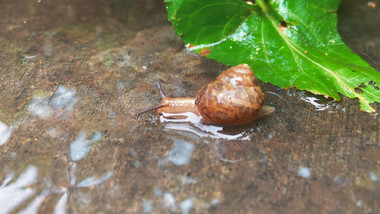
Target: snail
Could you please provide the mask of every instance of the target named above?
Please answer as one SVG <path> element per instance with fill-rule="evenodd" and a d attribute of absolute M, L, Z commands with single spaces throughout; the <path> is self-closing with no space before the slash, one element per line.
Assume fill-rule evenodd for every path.
<path fill-rule="evenodd" d="M 162 97 L 161 103 L 156 106 L 137 113 L 137 117 L 144 113 L 155 109 L 160 114 L 166 113 L 177 114 L 191 112 L 202 117 L 203 121 L 206 123 L 218 125 L 241 125 L 253 122 L 253 121 L 274 111 L 274 107 L 263 106 L 264 95 L 260 88 L 256 77 L 253 72 L 247 64 L 241 64 L 230 68 L 220 74 L 214 82 L 210 83 L 199 90 L 195 98 L 171 98 L 166 96 L 158 83 L 158 88 Z"/>

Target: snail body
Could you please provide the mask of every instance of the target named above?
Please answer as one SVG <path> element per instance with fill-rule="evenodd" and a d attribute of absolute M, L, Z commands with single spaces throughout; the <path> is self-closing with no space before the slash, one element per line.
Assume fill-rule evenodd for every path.
<path fill-rule="evenodd" d="M 137 116 L 148 111 L 157 109 L 158 114 L 168 113 L 177 114 L 188 112 L 192 112 L 197 115 L 201 116 L 206 123 L 221 125 L 240 125 L 249 123 L 260 117 L 268 114 L 274 111 L 274 107 L 269 107 L 263 106 L 264 95 L 260 88 L 256 77 L 255 77 L 253 72 L 247 64 L 242 64 L 232 67 L 221 73 L 214 82 L 210 83 L 199 90 L 195 98 L 173 98 L 167 97 L 159 85 L 159 89 L 162 97 L 161 104 L 152 108 L 147 109 L 137 114 Z"/>

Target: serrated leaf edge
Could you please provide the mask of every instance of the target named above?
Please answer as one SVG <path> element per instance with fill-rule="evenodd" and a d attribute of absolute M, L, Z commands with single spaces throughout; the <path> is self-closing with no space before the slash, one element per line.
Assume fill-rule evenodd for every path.
<path fill-rule="evenodd" d="M 291 50 L 293 54 L 293 50 L 295 51 L 301 56 L 327 72 L 332 76 L 345 88 L 353 94 L 354 94 L 354 97 L 347 96 L 347 97 L 354 98 L 358 98 L 360 103 L 364 105 L 365 106 L 364 110 L 371 112 L 375 112 L 375 109 L 371 107 L 370 103 L 363 97 L 353 89 L 346 84 L 343 80 L 344 80 L 353 84 L 351 85 L 356 85 L 349 80 L 341 76 L 336 75 L 336 73 L 328 68 L 324 66 L 310 58 L 299 49 L 303 49 L 300 47 L 291 40 L 286 37 L 277 26 L 277 23 L 275 19 L 268 13 L 264 13 L 273 26 L 284 41 L 291 49 Z M 303 71 L 302 66 L 300 66 L 298 62 L 295 63 L 299 66 L 297 67 Z M 329 96 L 336 100 L 340 100 L 338 98 L 330 95 Z M 373 95 L 375 95 L 367 91 L 366 93 Z M 300 89 L 304 89 L 296 86 L 294 86 Z M 306 75 L 308 74 L 304 72 L 302 72 Z M 294 57 L 294 58 L 296 62 L 296 58 Z"/>

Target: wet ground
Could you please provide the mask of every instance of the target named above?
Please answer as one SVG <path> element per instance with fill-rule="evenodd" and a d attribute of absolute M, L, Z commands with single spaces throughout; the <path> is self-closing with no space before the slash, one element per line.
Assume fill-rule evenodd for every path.
<path fill-rule="evenodd" d="M 213 80 L 226 66 L 187 51 L 166 20 L 165 6 L 161 1 L 147 0 L 135 1 L 115 0 L 107 1 L 95 0 L 91 1 L 61 0 L 57 1 L 5 0 L 0 3 L 0 213 L 380 213 L 380 116 L 361 112 L 357 100 L 344 99 L 338 102 L 293 89 L 283 90 L 269 84 L 261 84 L 266 96 L 265 104 L 276 107 L 275 112 L 249 125 L 241 127 L 222 127 L 162 119 L 152 112 L 136 118 L 134 114 L 161 101 L 155 82 L 160 81 L 167 94 L 176 97 L 194 97 L 200 88 Z M 343 0 L 339 13 L 339 28 L 344 41 L 376 69 L 380 71 L 380 8 L 368 6 L 368 1 Z M 375 109 L 380 110 L 377 103 Z"/>

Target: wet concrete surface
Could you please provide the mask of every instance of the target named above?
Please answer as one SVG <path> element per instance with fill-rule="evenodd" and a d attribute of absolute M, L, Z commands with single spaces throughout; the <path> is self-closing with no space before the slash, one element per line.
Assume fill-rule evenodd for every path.
<path fill-rule="evenodd" d="M 161 99 L 155 84 L 160 81 L 167 94 L 174 97 L 194 97 L 200 88 L 213 80 L 226 66 L 187 51 L 167 20 L 164 3 L 155 0 L 133 1 L 112 0 L 108 1 L 32 1 L 0 1 L 0 185 L 0 213 L 380 213 L 380 119 L 378 115 L 361 112 L 357 101 L 344 98 L 338 102 L 293 89 L 284 90 L 269 84 L 260 84 L 266 95 L 265 104 L 276 107 L 275 112 L 249 125 L 237 127 L 222 127 L 164 119 L 152 112 L 136 118 L 134 113 L 158 103 Z M 379 7 L 368 7 L 368 1 L 343 0 L 339 12 L 339 28 L 344 41 L 376 69 L 380 71 L 380 30 L 378 22 L 380 15 Z M 379 110 L 379 104 L 374 104 L 375 109 Z"/>

